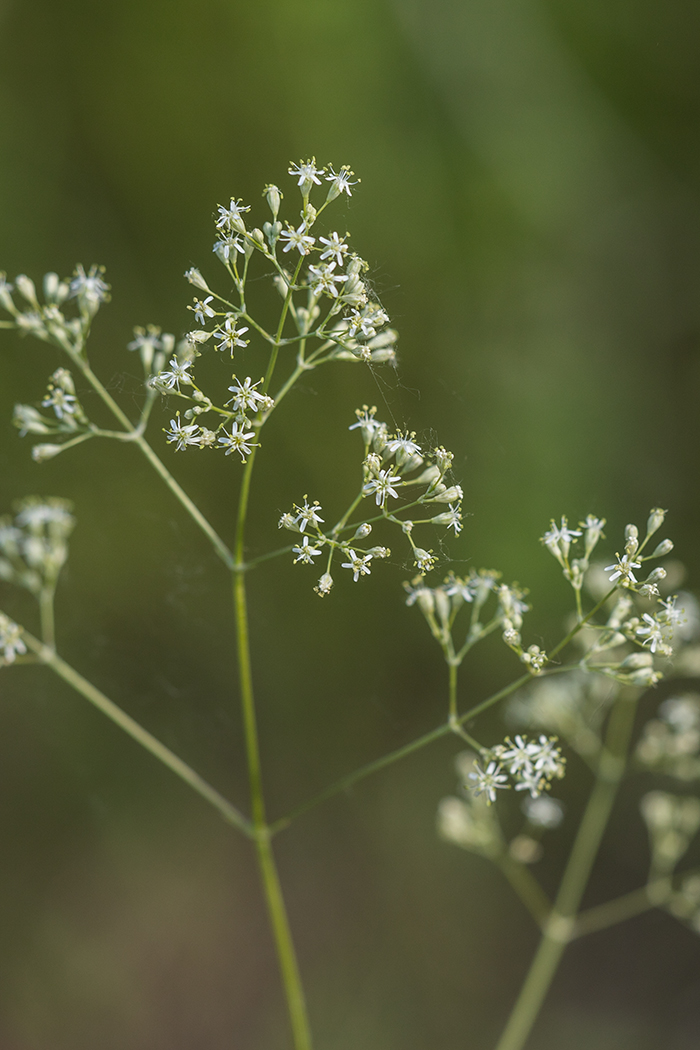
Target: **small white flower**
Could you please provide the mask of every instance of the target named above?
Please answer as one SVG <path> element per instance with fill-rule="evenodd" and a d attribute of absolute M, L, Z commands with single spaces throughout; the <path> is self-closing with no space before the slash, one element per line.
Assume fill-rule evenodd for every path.
<path fill-rule="evenodd" d="M 533 768 L 532 755 L 533 749 L 533 745 L 520 735 L 516 735 L 514 741 L 505 740 L 510 746 L 500 754 L 500 758 L 507 763 L 510 774 L 515 774 L 521 771 L 531 772 Z"/>
<path fill-rule="evenodd" d="M 255 412 L 268 400 L 266 395 L 257 392 L 256 387 L 262 383 L 262 379 L 253 385 L 251 377 L 247 377 L 242 384 L 234 375 L 235 385 L 227 388 L 234 396 L 225 405 L 231 405 L 234 411 L 249 412 Z"/>
<path fill-rule="evenodd" d="M 180 381 L 190 386 L 192 383 L 192 378 L 188 372 L 194 362 L 190 361 L 181 364 L 174 356 L 169 362 L 170 371 L 164 371 L 159 373 L 156 377 L 156 382 L 158 386 L 169 389 L 180 389 Z"/>
<path fill-rule="evenodd" d="M 204 300 L 194 299 L 194 306 L 187 307 L 194 312 L 197 321 L 202 327 L 206 324 L 208 319 L 216 316 L 216 311 L 209 305 L 213 300 L 213 296 L 211 295 Z"/>
<path fill-rule="evenodd" d="M 307 182 L 309 190 L 312 184 L 321 185 L 321 181 L 318 176 L 324 174 L 325 168 L 317 168 L 315 158 L 310 159 L 305 162 L 301 161 L 299 164 L 291 163 L 288 172 L 292 175 L 299 178 L 297 184 L 300 188 Z"/>
<path fill-rule="evenodd" d="M 175 443 L 177 450 L 185 450 L 188 445 L 199 445 L 199 439 L 198 437 L 200 428 L 197 424 L 182 425 L 179 414 L 175 418 L 170 420 L 170 431 L 165 431 L 168 443 Z"/>
<path fill-rule="evenodd" d="M 321 554 L 322 550 L 310 544 L 308 536 L 304 536 L 302 542 L 301 546 L 293 546 L 292 551 L 297 554 L 293 564 L 300 562 L 308 564 L 313 564 L 313 558 Z"/>
<path fill-rule="evenodd" d="M 649 645 L 650 651 L 652 653 L 660 652 L 665 655 L 669 655 L 671 651 L 670 647 L 665 641 L 662 629 L 662 625 L 652 616 L 648 613 L 644 613 L 642 618 L 646 624 L 636 629 L 637 636 L 643 638 L 642 645 Z"/>
<path fill-rule="evenodd" d="M 521 791 L 528 790 L 532 799 L 538 798 L 547 784 L 541 773 L 535 770 L 524 771 L 520 774 L 520 778 L 515 787 L 515 791 Z"/>
<path fill-rule="evenodd" d="M 83 301 L 88 305 L 94 308 L 103 302 L 108 300 L 110 286 L 103 281 L 101 276 L 105 269 L 94 264 L 86 275 L 83 265 L 78 264 L 70 284 L 70 295 Z"/>
<path fill-rule="evenodd" d="M 337 232 L 332 232 L 328 238 L 320 237 L 320 242 L 326 246 L 320 257 L 322 261 L 328 258 L 334 258 L 339 266 L 343 265 L 345 255 L 349 251 L 348 247 L 345 243 L 345 238 L 341 238 Z"/>
<path fill-rule="evenodd" d="M 318 581 L 318 585 L 314 589 L 319 596 L 323 597 L 329 594 L 333 586 L 333 579 L 329 572 L 325 572 Z"/>
<path fill-rule="evenodd" d="M 43 407 L 52 407 L 58 420 L 62 420 L 66 414 L 71 415 L 75 412 L 77 398 L 58 387 L 51 387 L 49 391 L 41 403 Z"/>
<path fill-rule="evenodd" d="M 507 777 L 502 771 L 500 766 L 495 761 L 491 761 L 484 771 L 475 761 L 474 765 L 475 771 L 469 774 L 469 779 L 474 781 L 471 790 L 475 796 L 486 794 L 488 803 L 496 802 L 496 790 L 508 788 Z"/>
<path fill-rule="evenodd" d="M 337 298 L 339 292 L 335 286 L 335 282 L 344 282 L 349 278 L 344 274 L 334 274 L 336 263 L 332 262 L 328 264 L 323 264 L 319 267 L 309 266 L 309 272 L 312 276 L 310 284 L 314 293 L 319 294 L 325 291 L 331 298 Z"/>
<path fill-rule="evenodd" d="M 307 498 L 305 495 L 303 507 L 294 506 L 298 513 L 296 520 L 300 532 L 304 532 L 307 524 L 314 527 L 325 521 L 319 516 L 318 512 L 322 509 L 319 503 L 316 501 L 311 505 L 308 504 Z"/>
<path fill-rule="evenodd" d="M 376 505 L 383 507 L 388 497 L 398 498 L 398 494 L 393 486 L 401 481 L 400 477 L 392 473 L 391 469 L 379 471 L 376 477 L 367 482 L 363 487 L 363 492 L 368 495 L 374 493 Z"/>
<path fill-rule="evenodd" d="M 563 776 L 565 766 L 565 762 L 560 749 L 556 744 L 555 738 L 551 738 L 541 735 L 538 742 L 533 742 L 530 746 L 530 754 L 535 770 L 541 775 L 549 779 Z"/>
<path fill-rule="evenodd" d="M 433 524 L 438 525 L 443 525 L 449 528 L 453 528 L 456 536 L 462 531 L 463 527 L 461 523 L 462 519 L 461 511 L 459 505 L 455 506 L 449 504 L 449 511 L 438 515 L 431 519 Z"/>
<path fill-rule="evenodd" d="M 434 566 L 437 560 L 435 556 L 430 552 L 421 548 L 416 547 L 413 549 L 414 563 L 420 573 L 424 574 L 430 571 Z"/>
<path fill-rule="evenodd" d="M 241 337 L 250 329 L 246 326 L 236 328 L 237 322 L 234 315 L 228 315 L 223 324 L 216 328 L 213 333 L 214 337 L 217 342 L 216 351 L 229 351 L 233 359 L 235 347 L 246 347 L 249 341 Z"/>
<path fill-rule="evenodd" d="M 353 571 L 353 578 L 354 582 L 358 581 L 360 575 L 371 575 L 370 564 L 372 557 L 370 554 L 364 555 L 358 555 L 353 549 L 348 549 L 347 554 L 350 559 L 348 563 L 342 563 L 342 567 L 348 568 Z"/>
<path fill-rule="evenodd" d="M 17 624 L 12 621 L 5 615 L 0 613 L 0 652 L 2 655 L 2 663 L 7 664 L 13 663 L 17 656 L 26 653 L 26 646 L 21 637 L 21 630 Z"/>
<path fill-rule="evenodd" d="M 232 228 L 240 230 L 242 223 L 242 215 L 250 210 L 250 206 L 244 206 L 237 200 L 231 199 L 229 207 L 218 206 L 219 215 L 216 221 L 216 227 L 223 230 Z"/>
<path fill-rule="evenodd" d="M 334 172 L 332 166 L 329 165 L 329 174 L 326 175 L 326 180 L 333 184 L 328 192 L 336 196 L 342 192 L 346 192 L 348 196 L 352 195 L 350 187 L 356 185 L 358 180 L 350 181 L 350 176 L 354 174 L 347 165 L 343 165 L 340 169 L 339 174 Z"/>
<path fill-rule="evenodd" d="M 245 432 L 242 424 L 240 428 L 237 422 L 233 422 L 230 434 L 224 430 L 223 435 L 218 438 L 218 442 L 225 447 L 227 456 L 236 450 L 240 454 L 242 461 L 246 463 L 246 456 L 250 454 L 252 447 L 257 447 L 257 443 L 250 441 L 255 435 L 253 431 Z"/>
<path fill-rule="evenodd" d="M 305 222 L 303 222 L 296 230 L 289 223 L 286 230 L 280 232 L 280 240 L 286 240 L 288 244 L 283 248 L 284 252 L 288 252 L 296 247 L 302 256 L 309 254 L 315 242 L 315 238 L 310 236 Z"/>
<path fill-rule="evenodd" d="M 217 240 L 213 246 L 212 250 L 223 263 L 228 264 L 232 253 L 244 254 L 245 250 L 240 240 L 237 236 L 230 236 L 224 239 Z"/>
<path fill-rule="evenodd" d="M 617 563 L 605 567 L 604 571 L 611 572 L 609 579 L 611 583 L 620 580 L 620 586 L 627 587 L 638 582 L 632 570 L 641 567 L 641 563 L 632 561 L 630 556 L 625 554 L 621 557 L 616 553 Z"/>

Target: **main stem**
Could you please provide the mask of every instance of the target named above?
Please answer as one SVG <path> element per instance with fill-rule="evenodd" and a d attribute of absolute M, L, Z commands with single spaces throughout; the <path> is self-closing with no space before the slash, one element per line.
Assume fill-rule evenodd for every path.
<path fill-rule="evenodd" d="M 271 835 L 266 816 L 252 674 L 244 558 L 245 544 L 245 529 L 252 476 L 257 448 L 253 447 L 245 467 L 239 497 L 233 565 L 233 591 L 238 657 L 239 679 L 253 823 L 258 863 L 269 919 L 271 925 L 284 987 L 295 1050 L 312 1050 L 312 1040 L 299 968 L 271 843 Z M 291 298 L 290 287 L 282 312 L 264 383 L 264 389 L 268 390 L 277 357 L 283 327 Z M 300 266 L 300 261 L 292 283 L 296 280 Z"/>
<path fill-rule="evenodd" d="M 524 984 L 496 1050 L 523 1050 L 557 970 L 565 948 L 574 935 L 574 920 L 589 878 L 612 808 L 625 767 L 625 758 L 636 707 L 635 703 L 623 695 L 612 710 L 604 747 L 599 760 L 595 783 L 572 849 L 552 911 Z"/>

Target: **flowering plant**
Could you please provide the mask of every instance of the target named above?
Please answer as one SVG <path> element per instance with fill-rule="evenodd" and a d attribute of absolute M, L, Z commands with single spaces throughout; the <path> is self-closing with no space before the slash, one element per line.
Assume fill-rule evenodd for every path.
<path fill-rule="evenodd" d="M 210 542 L 232 579 L 239 685 L 250 785 L 250 815 L 232 803 L 58 655 L 53 602 L 75 518 L 67 500 L 30 498 L 0 521 L 0 581 L 34 594 L 39 604 L 40 638 L 0 611 L 0 666 L 41 663 L 61 677 L 199 794 L 254 846 L 280 966 L 295 1050 L 310 1050 L 311 1033 L 297 959 L 273 849 L 274 836 L 309 808 L 440 738 L 451 734 L 470 747 L 456 758 L 461 793 L 439 803 L 438 828 L 443 838 L 494 863 L 502 870 L 541 929 L 541 943 L 497 1050 L 519 1050 L 526 1041 L 567 943 L 650 907 L 664 907 L 700 932 L 700 890 L 693 872 L 674 880 L 674 872 L 700 823 L 700 802 L 692 795 L 651 791 L 640 802 L 651 840 L 651 868 L 646 886 L 618 900 L 581 913 L 581 899 L 622 778 L 636 767 L 665 773 L 687 785 L 700 778 L 700 697 L 689 693 L 666 699 L 629 754 L 639 697 L 666 675 L 697 667 L 699 618 L 693 596 L 670 594 L 665 566 L 645 567 L 668 556 L 674 545 L 665 538 L 650 549 L 667 512 L 652 509 L 642 538 L 636 525 L 626 526 L 621 554 L 605 567 L 593 560 L 606 522 L 591 513 L 573 529 L 564 516 L 541 537 L 573 592 L 573 609 L 563 637 L 547 649 L 524 638 L 528 593 L 493 570 L 471 568 L 464 576 L 444 569 L 443 538 L 462 533 L 462 487 L 452 473 L 453 455 L 440 445 L 426 446 L 411 430 L 382 423 L 377 407 L 361 406 L 348 426 L 361 454 L 346 508 L 336 516 L 306 493 L 278 518 L 279 529 L 293 538 L 280 549 L 248 558 L 246 528 L 254 469 L 267 422 L 302 376 L 328 364 L 395 368 L 397 333 L 367 281 L 368 264 L 351 248 L 348 235 L 326 226 L 326 209 L 358 184 L 349 168 L 319 167 L 313 158 L 289 167 L 301 200 L 298 217 L 280 221 L 283 192 L 274 184 L 264 188 L 269 215 L 261 227 L 248 225 L 249 206 L 234 198 L 217 210 L 214 254 L 223 271 L 225 289 L 193 267 L 185 275 L 198 294 L 189 308 L 197 325 L 179 340 L 154 325 L 136 328 L 127 349 L 140 357 L 144 380 L 139 418 L 133 422 L 91 368 L 87 346 L 93 319 L 110 294 L 102 268 L 78 266 L 70 279 L 46 274 L 41 299 L 30 277 L 0 278 L 1 327 L 47 342 L 65 355 L 34 404 L 17 404 L 14 417 L 21 434 L 39 436 L 31 455 L 41 463 L 95 438 L 134 444 Z M 258 563 L 280 556 L 321 571 L 314 588 L 320 599 L 331 595 L 339 568 L 349 586 L 361 583 L 392 551 L 372 538 L 376 528 L 394 536 L 407 571 L 406 604 L 417 608 L 442 652 L 447 670 L 446 717 L 433 731 L 353 772 L 283 817 L 269 821 L 264 796 L 249 638 L 247 579 Z M 231 542 L 220 536 L 169 470 L 145 435 L 160 397 L 174 405 L 162 433 L 178 453 L 223 452 L 241 472 L 235 533 Z M 530 869 L 542 853 L 542 837 L 564 820 L 564 806 L 549 791 L 566 774 L 566 753 L 591 768 L 592 788 L 556 898 L 550 902 Z M 459 704 L 459 670 L 474 645 L 497 632 L 520 673 L 506 686 L 464 711 Z M 252 279 L 268 279 L 280 305 L 277 325 L 269 331 L 248 303 Z M 489 745 L 475 738 L 477 717 L 505 700 L 512 734 Z M 515 837 L 506 835 L 499 817 L 509 789 L 521 800 L 524 825 Z M 84 388 L 95 391 L 116 422 L 113 430 L 93 422 L 81 401 Z M 221 377 L 215 389 L 198 378 L 198 361 L 205 355 L 220 359 Z M 263 352 L 262 376 L 246 361 Z"/>

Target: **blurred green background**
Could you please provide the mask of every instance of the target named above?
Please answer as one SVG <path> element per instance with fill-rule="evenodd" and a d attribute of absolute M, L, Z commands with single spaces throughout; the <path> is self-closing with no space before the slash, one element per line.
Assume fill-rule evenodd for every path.
<path fill-rule="evenodd" d="M 530 640 L 552 641 L 568 599 L 555 564 L 537 543 L 551 516 L 606 515 L 612 550 L 627 519 L 642 523 L 653 504 L 670 508 L 669 530 L 693 580 L 697 581 L 700 204 L 699 8 L 682 0 L 635 4 L 624 0 L 260 0 L 0 0 L 0 263 L 10 274 L 70 273 L 76 261 L 106 263 L 114 295 L 93 330 L 92 363 L 128 411 L 138 395 L 137 362 L 123 351 L 135 324 L 157 323 L 177 335 L 191 327 L 184 270 L 194 263 L 213 275 L 211 213 L 235 194 L 262 210 L 261 185 L 276 180 L 295 209 L 287 162 L 309 156 L 353 167 L 363 181 L 336 220 L 371 266 L 373 283 L 401 334 L 399 378 L 347 365 L 309 377 L 271 428 L 256 477 L 250 544 L 257 552 L 277 545 L 277 515 L 305 493 L 339 509 L 355 481 L 344 472 L 357 450 L 346 430 L 357 404 L 378 402 L 400 422 L 453 448 L 470 518 L 452 553 L 460 563 L 494 567 L 531 588 Z M 47 671 L 3 670 L 0 683 L 0 1047 L 4 1050 L 280 1050 L 289 1045 L 276 968 L 249 846 Z M 537 939 L 530 920 L 487 864 L 437 840 L 435 805 L 454 788 L 453 743 L 446 740 L 310 814 L 279 838 L 279 855 L 319 1050 L 490 1050 L 518 988 Z M 14 401 L 37 402 L 58 359 L 49 348 L 9 333 L 0 351 L 0 507 L 30 492 L 72 498 L 79 521 L 59 599 L 59 644 L 66 657 L 233 799 L 246 799 L 228 588 L 215 557 L 133 449 L 94 443 L 37 466 L 9 422 Z M 399 561 L 319 602 L 308 572 L 280 560 L 251 577 L 255 661 L 270 809 L 277 816 L 339 775 L 436 725 L 443 718 L 444 667 L 418 613 L 403 606 Z M 532 1039 L 537 1050 L 690 1050 L 698 1045 L 700 965 L 697 936 L 654 913 L 571 947 Z M 167 463 L 220 531 L 229 536 L 239 467 L 221 457 L 173 454 L 158 437 L 167 409 L 155 412 L 152 434 Z M 640 884 L 647 854 L 632 784 L 603 848 L 587 900 L 594 903 Z M 498 643 L 477 654 L 463 680 L 461 703 L 477 700 L 519 672 L 513 658 Z M 573 829 L 582 774 L 572 759 L 572 777 L 556 792 L 570 801 L 570 820 L 537 869 L 552 889 Z M 34 627 L 30 606 L 3 587 L 2 606 Z M 483 737 L 504 731 L 494 718 L 481 724 Z"/>

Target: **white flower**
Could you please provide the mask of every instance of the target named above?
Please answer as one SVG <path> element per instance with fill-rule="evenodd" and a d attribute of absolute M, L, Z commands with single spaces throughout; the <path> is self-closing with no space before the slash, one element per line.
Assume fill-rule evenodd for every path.
<path fill-rule="evenodd" d="M 180 382 L 191 385 L 193 380 L 188 371 L 192 367 L 193 361 L 188 361 L 182 364 L 174 356 L 169 362 L 170 371 L 164 371 L 159 373 L 156 377 L 155 382 L 161 387 L 180 390 L 179 386 Z"/>
<path fill-rule="evenodd" d="M 161 338 L 161 329 L 157 326 L 150 325 L 145 329 L 138 326 L 134 328 L 134 339 L 127 346 L 128 351 L 133 351 L 145 349 L 151 351 L 151 356 L 157 350 L 162 349 Z"/>
<path fill-rule="evenodd" d="M 226 456 L 230 455 L 233 451 L 238 451 L 241 456 L 242 461 L 246 463 L 246 456 L 250 454 L 252 447 L 257 447 L 257 443 L 250 441 L 255 436 L 253 432 L 245 432 L 242 424 L 239 430 L 239 424 L 234 421 L 230 434 L 224 430 L 223 435 L 217 439 L 226 449 Z"/>
<path fill-rule="evenodd" d="M 197 322 L 202 326 L 206 324 L 208 319 L 216 316 L 216 311 L 209 305 L 213 300 L 213 296 L 211 295 L 204 300 L 194 299 L 194 306 L 187 308 L 194 312 Z"/>
<path fill-rule="evenodd" d="M 294 229 L 291 225 L 287 224 L 287 229 L 280 232 L 280 240 L 285 240 L 288 242 L 283 250 L 287 252 L 296 247 L 302 256 L 309 254 L 315 242 L 315 238 L 311 237 L 308 233 L 308 229 L 306 223 L 302 222 L 298 229 Z"/>
<path fill-rule="evenodd" d="M 565 764 L 560 748 L 556 746 L 555 738 L 548 738 L 541 734 L 538 742 L 532 742 L 530 746 L 530 754 L 535 770 L 541 775 L 549 779 L 563 776 Z"/>
<path fill-rule="evenodd" d="M 541 793 L 546 783 L 544 778 L 538 771 L 532 770 L 530 771 L 523 771 L 520 775 L 519 781 L 515 786 L 516 791 L 528 790 L 533 799 L 537 798 Z"/>
<path fill-rule="evenodd" d="M 645 622 L 645 626 L 642 626 L 636 629 L 636 635 L 643 638 L 642 645 L 648 645 L 652 654 L 658 651 L 665 655 L 670 655 L 671 649 L 669 645 L 665 642 L 661 624 L 652 616 L 648 613 L 644 613 L 642 618 Z"/>
<path fill-rule="evenodd" d="M 350 182 L 350 176 L 354 174 L 347 165 L 343 165 L 340 169 L 339 174 L 334 172 L 332 166 L 329 165 L 329 174 L 326 175 L 326 180 L 333 184 L 329 190 L 329 195 L 337 196 L 342 192 L 346 192 L 348 196 L 352 195 L 350 187 L 356 185 L 358 180 Z"/>
<path fill-rule="evenodd" d="M 416 434 L 406 432 L 405 434 L 398 434 L 392 437 L 388 442 L 386 447 L 388 452 L 396 457 L 396 461 L 399 468 L 413 456 L 421 454 L 421 447 L 413 440 Z"/>
<path fill-rule="evenodd" d="M 177 418 L 170 420 L 170 430 L 165 432 L 168 443 L 176 443 L 176 450 L 185 450 L 188 445 L 199 445 L 199 426 L 195 424 L 191 424 L 183 426 L 178 413 Z"/>
<path fill-rule="evenodd" d="M 660 599 L 658 603 L 662 608 L 657 614 L 658 619 L 673 628 L 685 623 L 687 618 L 685 609 L 676 607 L 677 596 L 673 596 L 664 601 Z"/>
<path fill-rule="evenodd" d="M 319 241 L 327 246 L 320 256 L 321 260 L 334 257 L 339 266 L 343 265 L 345 255 L 348 251 L 348 247 L 345 243 L 345 238 L 341 238 L 337 232 L 332 232 L 328 238 L 320 237 Z"/>
<path fill-rule="evenodd" d="M 325 168 L 317 168 L 315 158 L 310 159 L 305 162 L 301 161 L 299 164 L 291 163 L 288 172 L 299 179 L 297 185 L 301 188 L 306 182 L 309 190 L 312 184 L 321 185 L 321 181 L 318 176 L 324 174 Z"/>
<path fill-rule="evenodd" d="M 319 516 L 318 512 L 322 509 L 319 503 L 316 501 L 310 506 L 305 495 L 303 507 L 294 506 L 298 513 L 296 520 L 300 532 L 304 532 L 307 523 L 314 527 L 318 524 L 323 523 L 324 519 Z"/>
<path fill-rule="evenodd" d="M 510 745 L 507 749 L 501 752 L 499 757 L 508 764 L 508 769 L 511 774 L 515 774 L 521 771 L 531 772 L 533 768 L 532 753 L 533 755 L 533 745 L 520 735 L 516 735 L 514 741 L 506 740 L 506 743 Z"/>
<path fill-rule="evenodd" d="M 304 536 L 302 542 L 302 546 L 293 546 L 292 551 L 298 555 L 294 560 L 294 564 L 301 562 L 309 564 L 313 564 L 313 558 L 321 554 L 322 550 L 310 544 L 308 536 Z"/>
<path fill-rule="evenodd" d="M 611 583 L 620 580 L 620 585 L 624 587 L 628 587 L 633 583 L 638 583 L 632 570 L 641 567 L 641 563 L 637 562 L 631 561 L 629 555 L 625 554 L 621 557 L 616 553 L 617 563 L 605 567 L 604 571 L 611 572 L 609 579 Z"/>
<path fill-rule="evenodd" d="M 365 445 L 371 444 L 373 437 L 385 424 L 379 422 L 374 418 L 377 408 L 373 406 L 370 410 L 366 405 L 361 409 L 356 409 L 357 422 L 349 426 L 348 430 L 352 430 L 360 428 Z"/>
<path fill-rule="evenodd" d="M 0 612 L 0 652 L 2 655 L 2 663 L 7 664 L 13 663 L 17 655 L 26 653 L 26 646 L 21 637 L 21 630 L 17 624 L 12 621 L 5 615 Z"/>
<path fill-rule="evenodd" d="M 457 577 L 451 572 L 445 581 L 445 585 L 444 589 L 446 594 L 451 597 L 458 597 L 463 601 L 469 603 L 473 601 L 475 596 L 474 583 L 472 579 L 467 580 Z"/>
<path fill-rule="evenodd" d="M 469 774 L 469 779 L 474 781 L 471 790 L 475 796 L 486 794 L 488 803 L 495 802 L 497 789 L 508 788 L 507 777 L 502 771 L 500 766 L 495 761 L 491 761 L 485 770 L 481 769 L 478 763 L 474 763 L 475 771 Z"/>
<path fill-rule="evenodd" d="M 245 250 L 242 244 L 237 236 L 230 236 L 225 239 L 216 241 L 212 250 L 223 263 L 228 264 L 232 252 L 236 252 L 239 254 L 244 254 Z"/>
<path fill-rule="evenodd" d="M 431 519 L 433 524 L 438 525 L 443 525 L 449 528 L 454 528 L 455 536 L 459 535 L 463 528 L 461 523 L 462 517 L 459 505 L 455 506 L 449 504 L 449 511 L 438 515 Z"/>
<path fill-rule="evenodd" d="M 368 303 L 360 310 L 354 310 L 350 313 L 348 328 L 350 336 L 354 338 L 359 334 L 368 339 L 377 335 L 377 328 L 389 322 L 389 317 L 377 303 Z"/>
<path fill-rule="evenodd" d="M 241 216 L 250 210 L 250 206 L 244 206 L 237 200 L 231 199 L 229 207 L 218 206 L 219 215 L 216 222 L 216 228 L 223 230 L 232 228 L 240 230 L 243 223 Z"/>
<path fill-rule="evenodd" d="M 239 328 L 236 327 L 237 322 L 234 315 L 229 314 L 226 318 L 223 324 L 216 328 L 213 333 L 214 337 L 217 342 L 216 350 L 219 351 L 229 350 L 232 358 L 234 354 L 235 347 L 246 347 L 249 341 L 241 337 L 250 329 L 246 326 Z"/>
<path fill-rule="evenodd" d="M 323 264 L 319 267 L 309 266 L 309 272 L 312 276 L 310 283 L 313 291 L 317 294 L 324 292 L 336 299 L 338 295 L 338 290 L 335 286 L 335 282 L 344 282 L 349 278 L 344 274 L 334 274 L 336 263 L 332 262 L 328 264 Z"/>
<path fill-rule="evenodd" d="M 363 486 L 363 492 L 368 495 L 374 493 L 376 505 L 383 507 L 388 497 L 398 498 L 398 494 L 393 487 L 396 482 L 400 484 L 401 480 L 399 476 L 393 474 L 391 469 L 379 471 L 377 477 L 373 478 Z"/>
<path fill-rule="evenodd" d="M 234 411 L 238 411 L 245 412 L 249 411 L 254 412 L 269 400 L 266 395 L 257 392 L 256 388 L 263 381 L 262 379 L 253 385 L 251 377 L 247 377 L 242 384 L 234 375 L 235 385 L 227 388 L 234 395 L 226 404 L 231 405 Z"/>
<path fill-rule="evenodd" d="M 70 284 L 70 296 L 78 298 L 92 308 L 97 307 L 100 303 L 108 300 L 110 286 L 103 281 L 101 276 L 105 269 L 94 264 L 86 275 L 83 265 L 78 264 Z"/>
<path fill-rule="evenodd" d="M 41 403 L 43 407 L 53 407 L 55 414 L 58 419 L 62 420 L 66 414 L 71 415 L 75 412 L 77 400 L 75 396 L 66 392 L 59 387 L 51 387 L 49 391 Z"/>
<path fill-rule="evenodd" d="M 371 571 L 369 566 L 372 558 L 371 554 L 363 555 L 359 555 L 352 549 L 348 549 L 347 554 L 350 559 L 348 563 L 342 563 L 342 567 L 348 568 L 353 571 L 353 578 L 354 582 L 358 581 L 360 575 L 370 575 Z"/>
<path fill-rule="evenodd" d="M 434 566 L 437 560 L 430 552 L 416 546 L 413 550 L 414 562 L 420 573 L 424 574 L 430 571 Z"/>
<path fill-rule="evenodd" d="M 281 516 L 278 522 L 278 528 L 284 528 L 293 531 L 300 531 L 300 530 L 297 524 L 297 518 L 289 512 L 284 512 Z"/>

